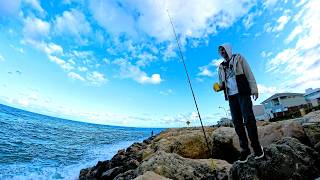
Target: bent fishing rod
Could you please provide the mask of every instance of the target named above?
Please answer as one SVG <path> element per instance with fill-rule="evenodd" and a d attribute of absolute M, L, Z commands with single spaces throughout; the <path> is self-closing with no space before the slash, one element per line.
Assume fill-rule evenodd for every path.
<path fill-rule="evenodd" d="M 204 129 L 201 117 L 197 103 L 195 96 L 195 94 L 193 90 L 191 82 L 188 71 L 186 65 L 185 60 L 184 62 L 184 57 L 182 53 L 180 43 L 177 36 L 172 20 L 168 10 L 167 8 L 167 13 L 171 24 L 172 26 L 173 33 L 175 37 L 179 52 L 180 58 L 183 63 L 185 72 L 187 77 L 190 89 L 192 93 L 193 98 L 196 108 L 201 125 L 203 133 L 205 138 L 206 144 L 211 156 L 212 156 L 212 152 L 209 146 L 208 140 Z"/>

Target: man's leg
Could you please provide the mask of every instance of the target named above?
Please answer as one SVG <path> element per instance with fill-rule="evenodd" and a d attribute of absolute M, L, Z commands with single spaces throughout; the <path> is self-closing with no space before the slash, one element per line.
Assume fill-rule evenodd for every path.
<path fill-rule="evenodd" d="M 238 94 L 230 96 L 229 97 L 229 103 L 232 119 L 235 129 L 236 132 L 239 138 L 240 146 L 243 152 L 244 151 L 250 151 L 249 147 L 248 146 L 248 141 L 245 129 L 244 127 L 242 115 L 240 105 L 238 99 Z"/>
<path fill-rule="evenodd" d="M 249 95 L 239 95 L 238 97 L 241 108 L 241 111 L 244 119 L 244 123 L 246 127 L 251 144 L 251 146 L 256 154 L 262 153 L 261 152 L 261 147 L 258 138 L 258 134 L 257 130 L 256 121 L 253 111 L 252 107 L 252 103 L 251 99 Z"/>

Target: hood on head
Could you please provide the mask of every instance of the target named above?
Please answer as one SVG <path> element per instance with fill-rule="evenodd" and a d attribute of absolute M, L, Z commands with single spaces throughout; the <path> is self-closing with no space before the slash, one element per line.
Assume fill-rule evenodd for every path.
<path fill-rule="evenodd" d="M 224 47 L 224 49 L 225 49 L 227 53 L 229 58 L 231 58 L 232 54 L 232 49 L 230 44 L 229 43 L 225 43 L 219 46 L 220 47 Z"/>

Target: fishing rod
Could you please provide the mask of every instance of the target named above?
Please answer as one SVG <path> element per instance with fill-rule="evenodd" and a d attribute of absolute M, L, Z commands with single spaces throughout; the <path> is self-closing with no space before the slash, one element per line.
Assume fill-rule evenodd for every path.
<path fill-rule="evenodd" d="M 189 75 L 184 59 L 181 49 L 180 43 L 177 36 L 172 20 L 168 10 L 167 8 L 167 12 L 171 25 L 172 25 L 172 29 L 175 36 L 176 41 L 178 48 L 181 61 L 182 60 L 184 67 L 186 75 L 188 80 L 189 86 L 191 90 L 193 98 L 196 108 L 201 125 L 202 129 L 205 139 L 207 147 L 212 157 L 212 152 L 209 146 L 208 140 L 204 129 L 201 117 L 197 103 L 195 96 L 195 94 L 192 87 L 191 81 Z"/>

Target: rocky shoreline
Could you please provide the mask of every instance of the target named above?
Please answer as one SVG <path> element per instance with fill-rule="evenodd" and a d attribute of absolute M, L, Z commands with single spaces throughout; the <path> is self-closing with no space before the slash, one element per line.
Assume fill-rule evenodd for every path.
<path fill-rule="evenodd" d="M 308 114 L 301 118 L 293 119 L 285 121 L 258 123 L 259 138 L 265 152 L 265 158 L 256 161 L 251 154 L 247 163 L 241 164 L 235 162 L 240 152 L 240 148 L 236 133 L 232 127 L 206 127 L 205 129 L 212 152 L 209 152 L 205 142 L 201 128 L 190 128 L 168 129 L 155 136 L 149 138 L 140 143 L 135 143 L 126 149 L 119 150 L 117 154 L 110 160 L 103 161 L 99 161 L 96 166 L 87 168 L 80 171 L 79 179 L 135 179 L 139 180 L 156 179 L 251 179 L 315 179 L 320 177 L 320 111 L 316 111 Z"/>

